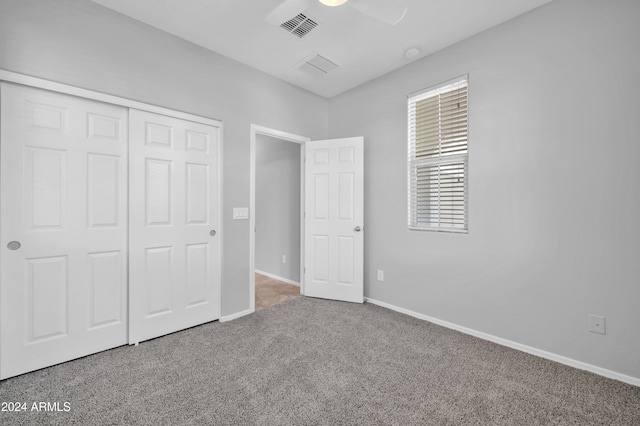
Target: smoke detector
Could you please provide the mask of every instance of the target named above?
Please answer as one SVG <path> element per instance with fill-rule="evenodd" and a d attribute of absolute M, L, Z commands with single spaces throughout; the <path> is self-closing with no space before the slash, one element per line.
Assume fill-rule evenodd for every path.
<path fill-rule="evenodd" d="M 420 52 L 419 48 L 415 47 L 414 47 L 407 49 L 405 52 L 405 57 L 408 59 L 412 59 L 418 56 Z"/>

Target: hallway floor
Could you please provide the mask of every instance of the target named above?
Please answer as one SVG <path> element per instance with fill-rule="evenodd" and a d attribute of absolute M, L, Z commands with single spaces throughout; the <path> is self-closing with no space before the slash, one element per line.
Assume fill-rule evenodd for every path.
<path fill-rule="evenodd" d="M 256 311 L 274 306 L 278 304 L 300 295 L 300 289 L 298 286 L 290 284 L 256 273 L 255 276 L 255 307 Z"/>

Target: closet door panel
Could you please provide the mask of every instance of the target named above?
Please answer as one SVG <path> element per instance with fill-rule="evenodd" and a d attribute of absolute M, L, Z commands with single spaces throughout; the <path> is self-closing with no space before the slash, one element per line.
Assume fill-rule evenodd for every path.
<path fill-rule="evenodd" d="M 219 198 L 217 177 L 220 128 L 136 110 L 130 110 L 130 251 L 131 255 L 130 274 L 130 343 L 135 343 L 220 318 L 219 317 L 220 269 L 220 239 L 218 233 Z"/>
<path fill-rule="evenodd" d="M 127 109 L 71 96 L 2 82 L 0 153 L 1 160 L 0 287 L 0 377 L 5 378 L 125 344 L 128 330 L 126 311 L 127 207 Z"/>

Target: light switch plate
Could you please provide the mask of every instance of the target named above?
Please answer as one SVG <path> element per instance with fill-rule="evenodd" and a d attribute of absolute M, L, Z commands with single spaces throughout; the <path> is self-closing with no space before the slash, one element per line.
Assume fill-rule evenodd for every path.
<path fill-rule="evenodd" d="M 249 209 L 245 207 L 240 207 L 236 208 L 233 208 L 233 219 L 236 220 L 247 220 L 249 217 Z"/>

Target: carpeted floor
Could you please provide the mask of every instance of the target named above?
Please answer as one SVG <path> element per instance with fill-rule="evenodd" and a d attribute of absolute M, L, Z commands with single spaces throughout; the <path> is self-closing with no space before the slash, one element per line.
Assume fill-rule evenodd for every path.
<path fill-rule="evenodd" d="M 342 425 L 359 424 L 422 425 L 495 424 L 518 425 L 640 425 L 640 389 L 510 349 L 369 304 L 360 305 L 300 297 L 228 323 L 213 322 L 131 347 L 123 347 L 7 380 L 0 383 L 0 402 L 26 402 L 29 408 L 34 401 L 70 403 L 69 412 L 0 412 L 0 424 L 113 425 L 198 425 L 202 424 L 239 425 Z"/>

